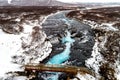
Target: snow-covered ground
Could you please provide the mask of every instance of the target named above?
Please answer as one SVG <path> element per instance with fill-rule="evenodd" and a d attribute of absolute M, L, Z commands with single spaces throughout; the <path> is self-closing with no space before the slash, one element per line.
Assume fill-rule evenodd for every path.
<path fill-rule="evenodd" d="M 0 76 L 4 76 L 5 73 L 11 71 L 20 71 L 24 69 L 20 69 L 20 65 L 14 64 L 11 62 L 12 58 L 11 57 L 16 54 L 17 54 L 19 50 L 21 47 L 21 39 L 20 41 L 21 36 L 16 35 L 12 34 L 8 34 L 4 33 L 1 29 L 0 32 L 0 68 L 1 66 L 0 71 Z"/>
<path fill-rule="evenodd" d="M 34 49 L 38 46 L 39 48 L 35 50 L 37 50 L 42 54 L 38 54 L 36 55 L 41 55 L 43 56 L 39 56 L 32 62 L 36 63 L 40 63 L 38 62 L 42 60 L 45 58 L 50 54 L 52 50 L 51 48 L 52 46 L 50 42 L 48 41 L 45 42 L 46 36 L 46 35 L 42 30 L 38 30 L 38 32 L 39 33 L 35 35 L 36 38 L 40 38 L 40 41 L 42 42 L 37 42 L 34 37 L 34 36 L 31 35 L 35 33 L 35 26 L 38 26 L 38 29 L 41 28 L 42 28 L 38 22 L 39 21 L 34 21 L 34 23 L 30 22 L 32 21 L 27 21 L 27 23 L 19 24 L 23 27 L 24 31 L 19 34 L 10 34 L 6 33 L 0 29 L 0 78 L 1 78 L 0 80 L 1 80 L 3 76 L 4 77 L 3 79 L 8 76 L 6 73 L 11 72 L 18 71 L 22 71 L 25 69 L 21 67 L 23 63 L 24 64 L 26 64 L 31 62 L 32 63 L 30 60 L 32 57 L 34 60 L 34 52 L 33 54 L 31 53 L 27 56 L 24 54 L 23 53 L 28 50 L 30 49 Z M 25 78 L 23 77 L 17 78 L 19 77 L 14 77 L 16 78 L 12 80 L 25 80 Z M 22 48 L 24 42 L 25 46 L 31 46 L 24 49 Z M 17 58 L 18 59 L 13 59 L 13 56 L 16 56 Z M 24 62 L 22 63 L 22 61 L 24 58 Z M 36 44 L 40 43 L 39 44 L 39 45 Z M 34 40 L 32 39 L 34 38 Z M 27 24 L 28 23 L 30 24 Z M 40 46 L 41 45 L 43 46 Z M 42 49 L 39 49 L 40 48 Z M 15 64 L 16 63 L 18 64 Z"/>
<path fill-rule="evenodd" d="M 19 34 L 10 34 L 3 32 L 0 28 L 0 78 L 1 76 L 0 80 L 3 78 L 1 77 L 7 77 L 7 74 L 4 73 L 18 71 L 22 71 L 25 69 L 21 67 L 23 64 L 32 63 L 38 63 L 47 57 L 51 53 L 52 49 L 51 50 L 52 45 L 51 45 L 50 41 L 45 41 L 45 40 L 47 36 L 44 32 L 45 31 L 39 30 L 43 28 L 40 26 L 48 17 L 48 16 L 40 23 L 40 25 L 38 21 L 34 21 L 34 23 L 30 22 L 32 21 L 26 21 L 30 24 L 24 23 L 20 25 L 23 26 L 24 30 L 24 31 Z M 86 66 L 91 69 L 91 68 L 96 72 L 94 73 L 99 74 L 99 67 L 102 65 L 99 63 L 103 62 L 104 63 L 105 61 L 103 57 L 100 52 L 101 48 L 104 49 L 106 49 L 106 47 L 104 46 L 107 41 L 107 37 L 106 35 L 104 36 L 99 37 L 101 40 L 101 42 L 98 41 L 98 38 L 96 38 L 92 53 L 92 57 L 87 60 L 86 61 Z M 115 32 L 120 30 L 112 26 L 115 23 L 107 23 L 97 24 L 96 22 L 92 21 L 84 20 L 83 22 L 90 25 L 92 29 L 97 29 L 104 30 L 110 32 L 108 31 L 112 31 Z M 112 66 L 114 67 L 116 72 L 115 75 L 117 78 L 117 80 L 120 80 L 120 64 L 119 66 L 120 61 L 118 59 L 115 64 L 115 65 Z M 82 80 L 97 80 L 96 78 L 88 74 L 84 75 L 80 74 L 75 75 Z M 15 77 L 11 80 L 24 80 L 27 78 L 23 76 L 19 76 L 21 77 Z M 35 33 L 36 29 L 34 29 L 36 25 L 38 29 L 38 34 Z M 18 57 L 17 59 L 13 59 L 12 57 L 14 56 Z M 24 43 L 25 48 L 23 49 L 22 47 Z M 83 40 L 83 44 L 85 41 L 87 40 Z M 35 34 L 35 36 L 31 36 L 34 34 Z M 26 52 L 30 54 L 28 54 L 24 53 Z M 14 64 L 17 63 L 19 64 Z M 51 15 L 53 15 L 52 13 Z M 37 40 L 38 39 L 40 40 Z M 37 52 L 34 52 L 35 51 Z M 38 54 L 35 54 L 36 53 Z M 13 63 L 14 62 L 16 63 Z M 116 66 L 118 67 L 115 67 Z"/>
<path fill-rule="evenodd" d="M 99 73 L 99 67 L 102 65 L 99 64 L 102 60 L 103 62 L 103 58 L 99 51 L 98 45 L 100 44 L 96 41 L 95 45 L 94 45 L 92 53 L 92 57 L 87 60 L 86 61 L 86 66 L 93 69 L 98 75 Z"/>
<path fill-rule="evenodd" d="M 92 57 L 87 60 L 86 61 L 86 66 L 93 69 L 97 74 L 99 74 L 100 66 L 103 64 L 101 63 L 105 63 L 109 62 L 105 60 L 101 53 L 100 54 L 101 49 L 107 50 L 107 47 L 106 49 L 105 45 L 108 41 L 108 37 L 109 35 L 116 36 L 112 34 L 116 32 L 118 32 L 119 35 L 119 29 L 114 27 L 113 24 L 117 22 L 108 23 L 110 22 L 106 23 L 103 23 L 99 24 L 96 22 L 88 20 L 83 20 L 84 23 L 91 26 L 92 29 L 96 29 L 101 31 L 105 31 L 104 34 L 103 34 L 100 36 L 96 35 L 96 36 L 95 40 L 96 38 L 95 44 L 93 48 L 92 55 Z M 113 66 L 112 64 L 111 66 L 115 71 L 115 73 L 114 74 L 117 79 L 118 80 L 120 80 L 120 63 L 119 65 L 120 61 L 119 59 L 120 55 L 120 52 L 118 52 L 118 58 L 115 62 Z M 120 41 L 119 37 L 116 39 L 119 39 Z"/>
<path fill-rule="evenodd" d="M 111 25 L 114 25 L 114 21 L 113 23 L 104 23 L 98 24 L 97 22 L 88 20 L 83 20 L 84 23 L 90 25 L 92 29 L 97 29 L 95 28 L 100 29 L 102 29 L 106 31 L 118 31 L 120 30 L 116 28 Z"/>
<path fill-rule="evenodd" d="M 75 76 L 81 80 L 96 80 L 95 77 L 92 76 L 88 74 L 83 75 L 79 73 Z M 79 80 L 75 78 L 75 79 L 72 80 Z"/>

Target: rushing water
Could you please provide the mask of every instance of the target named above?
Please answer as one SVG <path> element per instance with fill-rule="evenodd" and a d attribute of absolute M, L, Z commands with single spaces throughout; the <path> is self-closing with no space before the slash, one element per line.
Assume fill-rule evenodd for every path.
<path fill-rule="evenodd" d="M 69 57 L 71 45 L 75 40 L 71 38 L 71 35 L 69 31 L 67 31 L 67 36 L 62 38 L 62 44 L 63 42 L 66 46 L 65 50 L 52 58 L 46 63 L 48 64 L 60 64 L 69 59 Z"/>
<path fill-rule="evenodd" d="M 60 39 L 61 37 L 61 43 L 58 43 L 60 42 L 58 39 L 58 42 L 52 44 L 53 45 L 53 49 L 52 53 L 47 60 L 43 61 L 43 63 L 49 64 L 53 65 L 52 64 L 56 65 L 57 64 L 62 64 L 67 61 L 69 65 L 69 63 L 74 66 L 84 66 L 84 62 L 87 58 L 88 56 L 89 58 L 92 50 L 92 47 L 90 46 L 94 45 L 94 42 L 90 27 L 73 19 L 69 19 L 64 15 L 68 13 L 68 11 L 61 11 L 63 12 L 58 12 L 49 16 L 43 23 L 42 25 L 44 30 L 48 37 L 49 36 L 53 36 L 49 39 L 53 38 L 57 38 Z M 64 77 L 60 77 L 62 76 L 60 75 L 65 76 L 67 75 L 59 72 L 44 72 L 39 74 L 40 76 L 40 78 L 42 78 L 46 80 L 58 80 L 58 78 L 62 78 L 63 80 L 66 78 Z M 66 29 L 66 35 L 64 36 L 63 32 L 65 31 Z M 64 49 L 63 46 L 64 45 L 65 45 Z M 70 46 L 73 45 L 73 47 Z M 62 43 L 63 45 L 61 45 Z M 88 44 L 90 45 L 87 45 Z M 85 47 L 87 48 L 84 48 Z M 58 55 L 55 55 L 56 54 Z"/>
<path fill-rule="evenodd" d="M 74 41 L 75 43 L 75 40 L 71 38 L 71 35 L 69 31 L 66 31 L 67 33 L 66 37 L 63 37 L 62 40 L 62 44 L 63 42 L 66 46 L 65 50 L 57 55 L 53 56 L 47 63 L 48 64 L 61 64 L 67 60 L 69 59 L 70 55 L 69 56 L 70 52 L 71 45 Z M 48 80 L 58 80 L 59 73 L 55 73 L 55 75 L 47 79 Z"/>

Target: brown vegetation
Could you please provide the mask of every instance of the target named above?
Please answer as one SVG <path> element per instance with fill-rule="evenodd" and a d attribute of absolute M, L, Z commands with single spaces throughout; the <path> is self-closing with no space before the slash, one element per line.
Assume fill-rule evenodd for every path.
<path fill-rule="evenodd" d="M 119 24 L 120 20 L 120 7 L 111 7 L 107 8 L 101 8 L 88 10 L 78 11 L 73 11 L 66 15 L 68 16 L 68 17 L 77 19 L 78 20 L 82 22 L 84 20 L 90 21 L 94 21 L 97 25 L 98 27 L 95 27 L 93 30 L 96 36 L 94 37 L 100 42 L 98 43 L 102 44 L 104 43 L 101 43 L 105 41 L 98 39 L 102 37 L 102 38 L 106 38 L 106 42 L 104 44 L 104 48 L 100 46 L 99 45 L 101 55 L 103 56 L 104 60 L 102 63 L 101 61 L 102 65 L 100 67 L 99 71 L 100 75 L 104 77 L 104 80 L 117 80 L 117 78 L 115 76 L 115 67 L 118 67 L 116 66 L 113 67 L 113 66 L 119 58 L 120 48 L 120 42 L 119 44 L 120 38 L 120 22 Z M 99 27 L 99 24 L 103 24 L 101 23 L 115 23 L 112 26 L 116 28 L 117 30 L 118 28 L 118 31 L 114 31 L 106 30 L 103 28 Z M 94 24 L 93 25 L 94 27 Z"/>
<path fill-rule="evenodd" d="M 89 20 L 97 22 L 97 23 L 108 22 L 116 21 L 120 21 L 120 7 L 114 7 L 110 8 L 105 8 L 93 9 L 89 10 L 77 11 L 73 11 L 71 12 L 66 16 L 75 18 L 79 20 L 80 20 L 80 21 L 84 19 L 85 20 Z"/>

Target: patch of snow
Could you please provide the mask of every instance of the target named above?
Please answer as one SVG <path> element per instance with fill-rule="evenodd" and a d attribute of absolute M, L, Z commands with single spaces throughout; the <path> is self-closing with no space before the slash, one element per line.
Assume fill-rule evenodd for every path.
<path fill-rule="evenodd" d="M 100 25 L 102 29 L 103 26 L 103 29 L 110 31 L 118 31 L 120 29 L 117 29 L 111 25 L 114 25 L 111 23 L 103 23 Z"/>
<path fill-rule="evenodd" d="M 25 76 L 9 76 L 11 75 L 7 76 L 6 78 L 0 78 L 0 80 L 30 80 Z"/>
<path fill-rule="evenodd" d="M 98 24 L 97 22 L 88 20 L 83 20 L 83 24 L 84 23 L 91 26 L 92 29 L 98 29 L 96 28 L 102 29 L 108 31 L 118 31 L 120 30 L 112 26 L 114 23 L 106 23 Z"/>
<path fill-rule="evenodd" d="M 96 14 L 96 16 L 101 17 L 103 17 L 99 14 Z"/>
<path fill-rule="evenodd" d="M 22 19 L 19 18 L 15 19 L 15 21 L 20 22 L 21 20 Z"/>
<path fill-rule="evenodd" d="M 40 25 L 42 25 L 47 19 L 49 17 L 55 14 L 51 13 L 50 15 L 43 17 L 45 18 L 41 21 Z"/>
<path fill-rule="evenodd" d="M 87 20 L 83 20 L 83 24 L 84 23 L 88 25 L 92 27 L 90 28 L 94 28 L 93 29 L 98 27 L 100 25 L 98 24 L 94 21 Z"/>
<path fill-rule="evenodd" d="M 27 80 L 27 77 L 23 76 L 18 76 L 16 77 L 15 77 L 11 80 Z"/>
<path fill-rule="evenodd" d="M 24 32 L 22 33 L 26 34 L 30 34 L 31 33 L 34 26 L 26 24 L 25 22 L 22 26 L 24 27 Z"/>
<path fill-rule="evenodd" d="M 8 4 L 11 4 L 11 1 L 13 0 L 8 0 Z"/>
<path fill-rule="evenodd" d="M 98 6 L 88 7 L 84 8 L 89 10 L 92 9 L 98 9 L 102 8 L 115 7 L 119 7 L 120 5 L 118 4 L 111 4 L 113 5 L 109 4 L 111 5 L 106 5 Z"/>
<path fill-rule="evenodd" d="M 0 41 L 0 50 L 1 48 L 0 53 L 0 67 L 1 65 L 0 72 L 0 77 L 4 76 L 5 73 L 11 71 L 21 71 L 24 70 L 20 68 L 20 65 L 14 64 L 11 62 L 11 58 L 14 54 L 18 54 L 17 53 L 21 47 L 21 43 L 20 36 L 11 34 L 8 34 L 4 33 L 1 29 L 0 32 L 0 38 L 1 36 Z"/>
<path fill-rule="evenodd" d="M 86 7 L 85 10 L 89 10 L 93 8 L 90 7 Z"/>
<path fill-rule="evenodd" d="M 105 46 L 104 46 L 107 41 L 107 38 L 109 37 L 105 36 L 103 37 L 101 36 L 100 35 L 99 40 L 102 42 L 97 46 L 102 49 L 107 50 Z"/>
<path fill-rule="evenodd" d="M 85 42 L 89 41 L 90 38 L 89 37 L 87 34 L 88 34 L 88 31 L 86 30 L 81 32 L 86 36 L 81 37 L 84 38 L 78 43 L 87 43 Z"/>
<path fill-rule="evenodd" d="M 116 66 L 115 72 L 116 71 L 115 75 L 117 79 L 118 80 L 120 80 L 120 62 L 118 61 L 117 60 L 115 64 Z"/>
<path fill-rule="evenodd" d="M 89 42 L 89 40 L 88 36 L 84 36 L 84 40 L 83 38 L 79 43 L 86 43 L 88 40 Z"/>
<path fill-rule="evenodd" d="M 24 63 L 26 64 L 30 62 L 30 58 L 32 57 L 35 58 L 34 52 L 33 54 L 28 56 L 28 55 L 23 54 L 24 51 L 27 50 L 34 49 L 38 51 L 39 51 L 40 54 L 41 52 L 41 56 L 37 57 L 38 58 L 34 60 L 35 63 L 39 63 L 37 62 L 41 61 L 46 58 L 50 54 L 52 50 L 51 48 L 52 46 L 50 42 L 48 41 L 44 42 L 46 37 L 47 37 L 45 33 L 42 31 L 41 30 L 40 34 L 42 37 L 39 42 L 34 42 L 36 41 L 32 42 L 32 38 L 33 39 L 31 36 L 33 31 L 33 27 L 38 26 L 39 28 L 43 28 L 38 24 L 38 21 L 30 22 L 32 21 L 27 21 L 27 23 L 24 23 L 20 25 L 23 26 L 24 30 L 23 32 L 18 35 L 10 34 L 8 34 L 4 32 L 0 29 L 0 50 L 1 48 L 0 53 L 0 76 L 1 80 L 3 76 L 4 78 L 6 74 L 8 72 L 20 71 L 24 71 L 24 69 L 23 68 L 19 68 L 23 65 L 21 64 L 16 64 L 12 63 L 14 62 L 12 58 L 12 57 L 16 55 L 17 56 L 19 57 L 18 60 L 15 60 L 21 63 L 22 59 L 25 58 L 25 62 Z M 33 46 L 32 45 L 29 49 L 29 47 L 24 50 L 23 48 L 22 50 L 22 44 L 23 42 L 27 44 L 25 45 L 29 45 L 32 44 Z M 20 78 L 16 77 L 16 78 L 12 80 L 21 80 Z M 34 48 L 36 47 L 38 46 L 38 48 L 36 49 Z M 19 56 L 23 55 L 22 56 L 22 57 Z M 41 45 L 43 46 L 40 46 Z"/>
<path fill-rule="evenodd" d="M 86 74 L 84 75 L 79 73 L 75 76 L 81 80 L 96 80 L 95 77 L 92 76 L 88 74 Z M 71 79 L 74 80 L 79 80 L 77 79 Z"/>
<path fill-rule="evenodd" d="M 99 72 L 99 69 L 100 65 L 101 67 L 100 62 L 103 61 L 103 58 L 99 51 L 98 45 L 99 45 L 98 41 L 96 41 L 93 48 L 92 55 L 91 54 L 92 57 L 87 60 L 86 61 L 86 66 L 93 69 L 95 72 L 95 73 L 99 74 L 98 70 Z"/>

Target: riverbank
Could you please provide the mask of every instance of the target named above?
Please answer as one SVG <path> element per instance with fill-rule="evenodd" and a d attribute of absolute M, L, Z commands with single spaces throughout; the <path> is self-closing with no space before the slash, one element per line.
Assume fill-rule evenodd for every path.
<path fill-rule="evenodd" d="M 119 80 L 120 78 L 119 79 L 120 72 L 119 74 L 120 67 L 119 62 L 120 62 L 119 58 L 120 54 L 120 47 L 119 49 L 120 43 L 119 45 L 120 37 L 120 30 L 119 26 L 120 18 L 120 7 L 107 7 L 105 8 L 91 9 L 80 11 L 74 11 L 68 14 L 68 17 L 75 18 L 73 19 L 79 20 L 79 21 L 91 26 L 92 30 L 94 31 L 95 37 L 96 45 L 94 45 L 92 53 L 93 58 L 88 59 L 87 63 L 86 65 L 90 68 L 96 71 L 96 73 L 98 73 L 103 76 L 105 80 L 107 79 L 110 80 Z"/>

